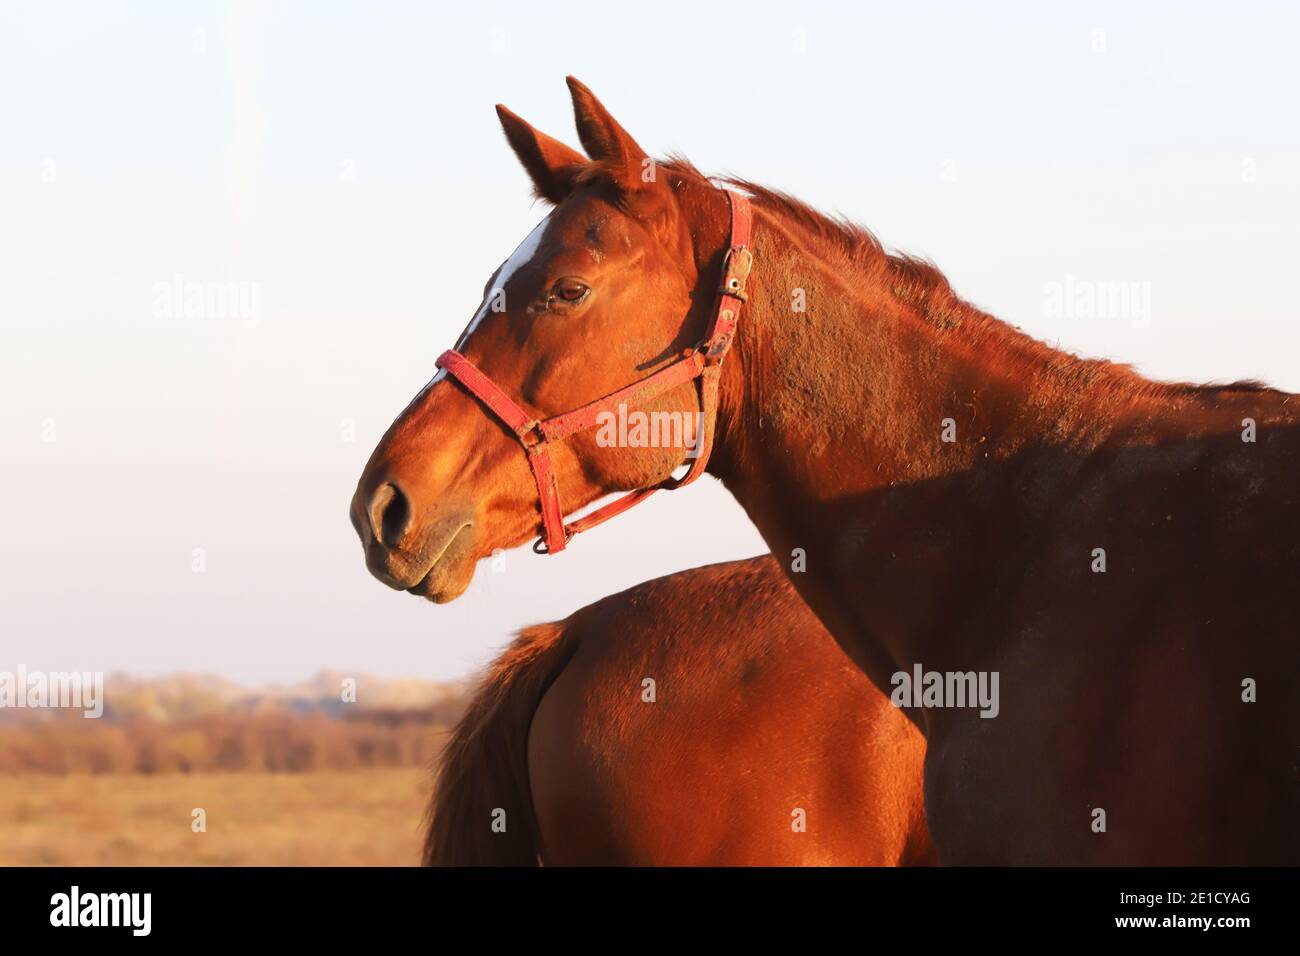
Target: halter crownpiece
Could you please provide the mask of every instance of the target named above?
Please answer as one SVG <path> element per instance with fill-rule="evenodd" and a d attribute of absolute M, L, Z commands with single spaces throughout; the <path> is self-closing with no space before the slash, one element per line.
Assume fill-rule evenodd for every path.
<path fill-rule="evenodd" d="M 565 413 L 540 420 L 532 418 L 481 370 L 453 348 L 441 354 L 436 363 L 473 395 L 485 409 L 515 434 L 527 455 L 538 491 L 543 533 L 532 547 L 539 553 L 554 554 L 564 550 L 570 538 L 629 509 L 662 488 L 672 490 L 690 484 L 704 473 L 713 445 L 721 364 L 733 342 L 741 305 L 747 300 L 745 287 L 753 262 L 751 243 L 752 217 L 748 197 L 726 188 L 730 211 L 730 244 L 725 254 L 713 317 L 707 335 L 699 345 L 660 370 L 632 384 Z M 676 387 L 698 379 L 703 428 L 696 441 L 696 455 L 687 473 L 679 479 L 669 476 L 655 486 L 634 490 L 566 525 L 548 444 L 597 426 L 600 413 L 616 412 L 620 405 L 645 402 Z"/>

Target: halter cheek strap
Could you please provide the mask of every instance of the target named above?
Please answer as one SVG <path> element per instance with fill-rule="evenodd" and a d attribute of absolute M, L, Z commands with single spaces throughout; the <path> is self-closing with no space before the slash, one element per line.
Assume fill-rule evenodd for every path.
<path fill-rule="evenodd" d="M 564 550 L 570 538 L 627 510 L 659 490 L 685 487 L 704 473 L 712 449 L 716 422 L 721 364 L 732 344 L 753 260 L 751 246 L 752 215 L 747 197 L 731 190 L 724 190 L 730 203 L 730 235 L 712 320 L 704 340 L 672 363 L 641 380 L 570 411 L 541 420 L 534 419 L 475 365 L 454 349 L 444 352 L 436 362 L 478 400 L 484 409 L 514 433 L 526 453 L 536 483 L 541 513 L 542 535 L 534 545 L 534 551 L 553 554 Z M 655 486 L 634 490 L 566 525 L 549 448 L 551 443 L 597 426 L 601 413 L 616 413 L 620 406 L 641 404 L 691 381 L 698 381 L 703 427 L 696 437 L 695 456 L 687 473 L 679 479 L 670 476 Z"/>

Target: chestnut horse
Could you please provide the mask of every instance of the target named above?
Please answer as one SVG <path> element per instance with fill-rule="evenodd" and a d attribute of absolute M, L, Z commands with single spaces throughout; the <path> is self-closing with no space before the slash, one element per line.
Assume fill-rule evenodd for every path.
<path fill-rule="evenodd" d="M 773 558 L 765 556 L 686 571 L 651 581 L 587 606 L 563 621 L 527 628 L 497 660 L 446 746 L 435 792 L 424 860 L 432 865 L 698 865 L 896 865 L 934 862 L 921 805 L 924 740 L 911 722 L 854 667 L 791 587 Z"/>
<path fill-rule="evenodd" d="M 943 864 L 1300 864 L 1300 401 L 1254 382 L 1223 386 L 1155 383 L 1123 365 L 1079 358 L 1044 345 L 960 299 L 933 265 L 886 252 L 872 234 L 753 183 L 729 182 L 751 195 L 753 269 L 712 408 L 690 380 L 636 402 L 637 409 L 703 416 L 717 431 L 708 470 L 732 492 L 778 557 L 799 550 L 807 570 L 791 577 L 800 594 L 878 689 L 895 689 L 926 738 L 926 817 Z M 480 309 L 457 350 L 528 415 L 545 418 L 625 387 L 713 334 L 721 277 L 732 278 L 735 200 L 683 161 L 655 163 L 583 85 L 569 81 L 585 157 L 500 109 L 508 141 L 553 212 L 496 275 L 495 306 Z M 388 584 L 446 602 L 464 591 L 480 557 L 522 543 L 543 528 L 525 425 L 513 434 L 463 377 L 438 375 L 392 425 L 362 474 L 351 510 L 373 572 Z M 686 459 L 681 447 L 631 447 L 582 431 L 549 445 L 550 480 L 571 509 L 618 490 L 656 486 Z M 998 687 L 996 717 L 960 694 L 964 677 Z M 745 128 L 735 100 L 726 101 L 728 128 Z"/>

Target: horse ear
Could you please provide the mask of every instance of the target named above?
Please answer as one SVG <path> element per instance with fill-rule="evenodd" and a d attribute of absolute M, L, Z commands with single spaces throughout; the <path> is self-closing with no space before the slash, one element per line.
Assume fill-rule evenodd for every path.
<path fill-rule="evenodd" d="M 587 159 L 582 154 L 536 129 L 501 104 L 497 104 L 496 110 L 508 142 L 533 182 L 536 196 L 557 205 L 567 197 L 572 190 L 580 172 L 587 164 Z"/>
<path fill-rule="evenodd" d="M 605 167 L 620 185 L 634 190 L 645 182 L 642 172 L 648 156 L 606 109 L 589 89 L 574 77 L 569 75 L 566 79 L 572 98 L 578 135 L 590 158 Z"/>

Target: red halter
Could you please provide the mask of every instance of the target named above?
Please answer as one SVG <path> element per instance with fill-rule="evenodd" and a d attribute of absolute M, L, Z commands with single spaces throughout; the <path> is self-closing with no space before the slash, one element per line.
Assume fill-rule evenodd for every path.
<path fill-rule="evenodd" d="M 544 533 L 533 546 L 538 553 L 557 553 L 565 548 L 570 537 L 620 514 L 660 489 L 675 489 L 694 482 L 705 470 L 713 443 L 721 363 L 732 343 L 742 302 L 746 301 L 745 284 L 752 267 L 750 206 L 747 197 L 727 189 L 730 209 L 730 240 L 724 260 L 713 320 L 704 341 L 668 366 L 626 387 L 570 411 L 541 420 L 533 419 L 485 374 L 455 349 L 444 352 L 436 362 L 478 399 L 487 410 L 515 434 L 527 454 L 537 487 Z M 688 472 L 680 480 L 669 476 L 657 485 L 633 491 L 566 525 L 549 452 L 549 443 L 597 426 L 601 412 L 617 413 L 618 405 L 644 402 L 682 384 L 698 379 L 703 423 L 702 433 L 696 436 L 696 456 Z"/>

